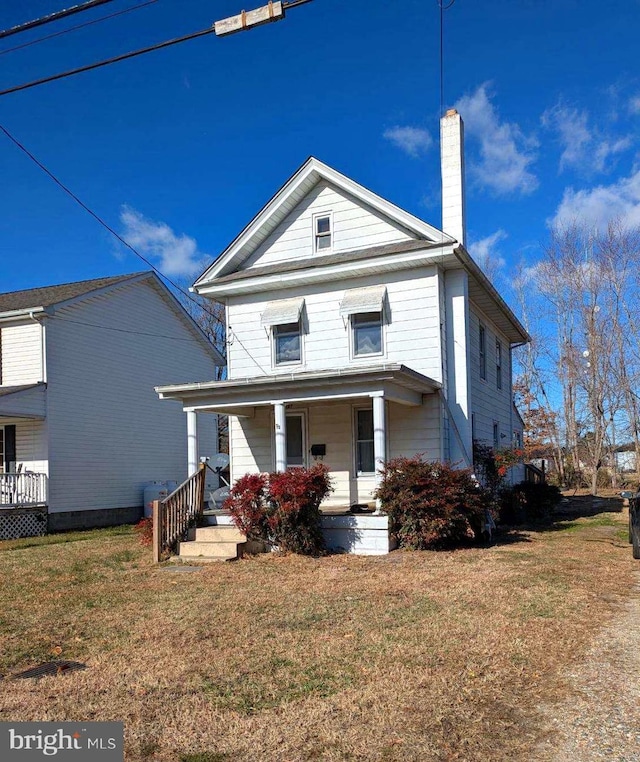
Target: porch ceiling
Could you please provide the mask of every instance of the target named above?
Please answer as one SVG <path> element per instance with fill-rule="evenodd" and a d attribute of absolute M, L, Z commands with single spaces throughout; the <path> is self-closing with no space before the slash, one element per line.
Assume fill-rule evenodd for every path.
<path fill-rule="evenodd" d="M 385 364 L 377 366 L 281 374 L 266 377 L 244 378 L 230 381 L 202 382 L 190 384 L 155 387 L 160 399 L 171 399 L 180 401 L 184 407 L 243 416 L 251 416 L 253 407 L 271 404 L 275 402 L 294 403 L 337 400 L 382 395 L 387 399 L 405 405 L 417 406 L 421 404 L 423 395 L 434 393 L 442 387 L 440 383 L 400 364 Z"/>
<path fill-rule="evenodd" d="M 15 386 L 0 386 L 0 417 L 7 418 L 45 419 L 46 412 L 45 398 L 46 394 L 46 384 L 41 383 L 27 385 Z"/>

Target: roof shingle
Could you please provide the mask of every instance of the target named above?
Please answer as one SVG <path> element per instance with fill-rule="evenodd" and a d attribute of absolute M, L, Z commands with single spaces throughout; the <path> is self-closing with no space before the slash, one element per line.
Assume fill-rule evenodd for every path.
<path fill-rule="evenodd" d="M 0 313 L 18 310 L 24 310 L 39 307 L 49 307 L 61 302 L 78 297 L 96 290 L 128 280 L 143 274 L 142 272 L 117 276 L 106 277 L 32 289 L 4 293 L 0 294 Z"/>

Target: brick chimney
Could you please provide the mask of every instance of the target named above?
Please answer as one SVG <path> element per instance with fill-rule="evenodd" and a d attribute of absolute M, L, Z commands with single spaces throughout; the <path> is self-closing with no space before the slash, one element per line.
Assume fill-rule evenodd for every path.
<path fill-rule="evenodd" d="M 466 219 L 464 157 L 464 124 L 458 112 L 454 109 L 449 109 L 441 120 L 440 125 L 442 189 L 442 230 L 465 246 L 466 240 Z"/>

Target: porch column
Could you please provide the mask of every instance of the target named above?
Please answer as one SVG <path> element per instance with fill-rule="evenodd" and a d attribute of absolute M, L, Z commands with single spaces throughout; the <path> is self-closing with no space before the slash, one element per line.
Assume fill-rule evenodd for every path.
<path fill-rule="evenodd" d="M 285 407 L 284 403 L 278 402 L 273 403 L 274 408 L 275 428 L 275 450 L 276 472 L 282 472 L 286 471 L 286 420 Z"/>
<path fill-rule="evenodd" d="M 376 488 L 381 484 L 382 478 L 380 471 L 384 466 L 386 459 L 386 425 L 385 400 L 383 392 L 373 397 L 374 460 L 375 470 L 375 482 Z M 376 512 L 379 512 L 381 508 L 381 503 L 378 498 L 376 501 Z"/>
<path fill-rule="evenodd" d="M 187 422 L 187 456 L 188 476 L 190 476 L 198 470 L 198 456 L 197 433 L 197 424 L 196 411 L 192 410 L 186 410 Z"/>

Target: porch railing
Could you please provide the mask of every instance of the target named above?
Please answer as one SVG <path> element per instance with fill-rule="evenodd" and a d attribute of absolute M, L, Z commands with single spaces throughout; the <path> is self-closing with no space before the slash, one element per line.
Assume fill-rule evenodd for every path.
<path fill-rule="evenodd" d="M 43 506 L 47 505 L 47 477 L 45 473 L 29 472 L 0 474 L 0 508 L 9 508 Z"/>
<path fill-rule="evenodd" d="M 546 476 L 544 468 L 539 468 L 533 464 L 529 463 L 524 464 L 525 472 L 525 481 L 529 482 L 538 483 L 544 483 L 546 480 Z"/>
<path fill-rule="evenodd" d="M 206 465 L 200 464 L 199 470 L 191 476 L 167 497 L 162 501 L 153 501 L 153 544 L 154 562 L 157 563 L 163 558 L 175 550 L 178 541 L 185 536 L 188 529 L 195 524 L 198 518 L 203 515 Z"/>

